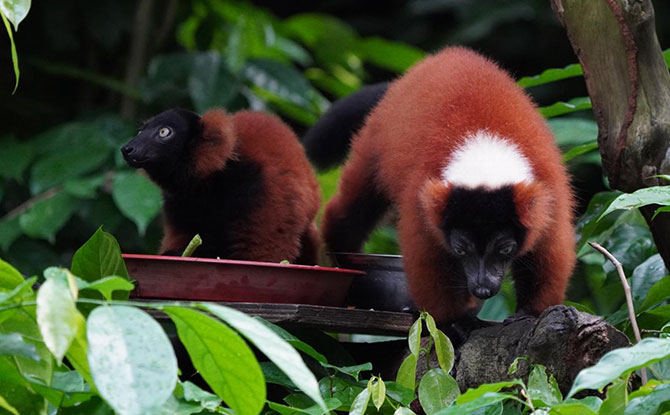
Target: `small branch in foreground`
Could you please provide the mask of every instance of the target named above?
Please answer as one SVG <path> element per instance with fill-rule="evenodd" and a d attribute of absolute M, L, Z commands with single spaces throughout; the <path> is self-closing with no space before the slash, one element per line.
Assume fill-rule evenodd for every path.
<path fill-rule="evenodd" d="M 629 285 L 621 263 L 606 249 L 596 242 L 589 242 L 590 246 L 601 253 L 615 266 L 621 281 L 623 287 L 630 319 L 634 335 L 637 343 L 641 341 L 641 337 L 635 314 L 630 285 Z M 642 368 L 641 373 L 642 384 L 647 384 L 647 376 L 646 371 Z"/>

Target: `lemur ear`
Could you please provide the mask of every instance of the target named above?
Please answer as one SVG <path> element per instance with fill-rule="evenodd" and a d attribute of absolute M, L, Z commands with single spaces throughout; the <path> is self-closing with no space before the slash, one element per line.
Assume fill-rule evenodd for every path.
<path fill-rule="evenodd" d="M 450 191 L 450 188 L 441 181 L 437 179 L 429 179 L 424 185 L 419 195 L 421 206 L 424 212 L 427 221 L 432 227 L 437 228 L 443 223 L 443 216 Z"/>
<path fill-rule="evenodd" d="M 237 137 L 234 125 L 233 116 L 228 114 L 222 109 L 208 110 L 201 118 L 202 134 L 199 140 L 195 140 L 195 147 L 193 151 L 195 171 L 199 177 L 205 177 L 214 172 L 223 168 L 227 160 L 233 158 L 236 145 Z"/>
<path fill-rule="evenodd" d="M 538 238 L 549 225 L 552 221 L 550 209 L 553 197 L 542 184 L 537 182 L 529 183 L 523 182 L 514 185 L 514 200 L 517 214 L 521 223 L 527 230 L 526 240 L 522 251 L 530 249 L 534 245 Z"/>

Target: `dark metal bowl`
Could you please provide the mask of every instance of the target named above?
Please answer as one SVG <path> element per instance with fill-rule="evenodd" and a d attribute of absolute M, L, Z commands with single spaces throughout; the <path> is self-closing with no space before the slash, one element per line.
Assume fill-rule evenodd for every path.
<path fill-rule="evenodd" d="M 347 299 L 347 303 L 358 308 L 392 311 L 415 312 L 417 308 L 414 302 L 410 297 L 402 264 L 402 256 L 396 255 L 388 255 L 333 252 L 329 254 L 335 265 L 339 267 L 364 271 L 366 275 L 355 278 L 352 282 Z"/>

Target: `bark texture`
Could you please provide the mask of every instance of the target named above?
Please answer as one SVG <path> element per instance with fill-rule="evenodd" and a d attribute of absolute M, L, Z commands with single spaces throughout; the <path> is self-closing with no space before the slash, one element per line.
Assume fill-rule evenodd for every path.
<path fill-rule="evenodd" d="M 629 193 L 644 187 L 662 184 L 654 175 L 670 173 L 670 76 L 656 35 L 652 0 L 550 0 L 553 9 L 566 30 L 573 48 L 582 66 L 594 113 L 599 129 L 598 140 L 604 170 L 612 187 Z M 656 243 L 666 265 L 670 267 L 670 214 L 662 214 L 651 220 L 654 208 L 650 207 L 641 210 L 649 224 Z"/>

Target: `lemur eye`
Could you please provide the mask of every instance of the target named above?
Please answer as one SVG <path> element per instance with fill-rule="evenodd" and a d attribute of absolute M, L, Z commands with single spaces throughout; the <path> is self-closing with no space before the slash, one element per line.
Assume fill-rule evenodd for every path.
<path fill-rule="evenodd" d="M 453 249 L 456 254 L 460 256 L 464 256 L 466 255 L 466 251 L 460 248 L 454 247 Z"/>
<path fill-rule="evenodd" d="M 172 131 L 171 130 L 169 127 L 164 127 L 159 130 L 159 136 L 162 138 L 164 138 L 170 135 Z"/>
<path fill-rule="evenodd" d="M 511 254 L 515 247 L 515 244 L 510 244 L 506 245 L 502 248 L 499 251 L 499 253 L 503 255 L 507 255 Z"/>

